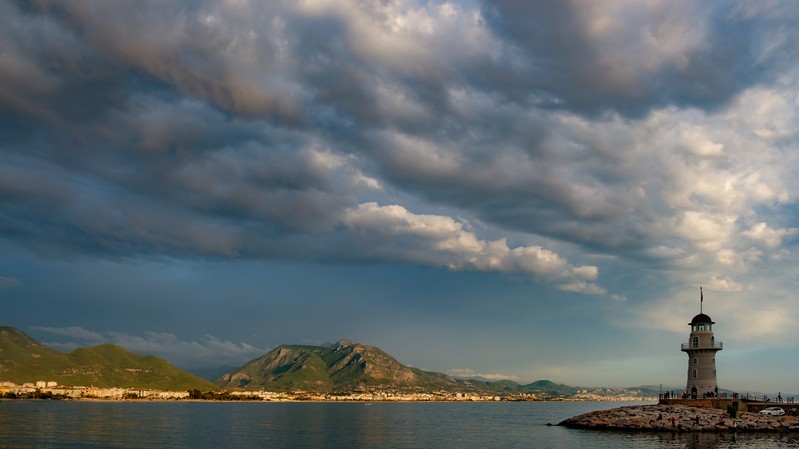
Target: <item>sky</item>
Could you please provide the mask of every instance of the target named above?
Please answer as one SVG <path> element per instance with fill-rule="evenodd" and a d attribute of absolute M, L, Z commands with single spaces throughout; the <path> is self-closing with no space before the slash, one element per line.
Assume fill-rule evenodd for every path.
<path fill-rule="evenodd" d="M 281 344 L 321 344 L 345 338 L 377 346 L 409 366 L 452 374 L 529 382 L 543 378 L 576 386 L 686 385 L 687 359 L 679 345 L 688 341 L 689 321 L 703 308 L 725 348 L 717 354 L 719 387 L 738 391 L 799 392 L 799 312 L 797 258 L 799 226 L 799 3 L 788 1 L 556 0 L 550 1 L 303 0 L 137 1 L 0 1 L 0 324 L 16 327 L 59 351 L 109 342 L 192 369 L 240 365 Z"/>

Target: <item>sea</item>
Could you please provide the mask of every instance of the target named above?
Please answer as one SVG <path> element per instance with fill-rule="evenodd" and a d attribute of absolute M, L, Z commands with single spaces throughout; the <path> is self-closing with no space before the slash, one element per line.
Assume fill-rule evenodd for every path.
<path fill-rule="evenodd" d="M 490 449 L 537 448 L 758 448 L 799 447 L 799 435 L 783 434 L 722 434 L 623 432 L 568 429 L 554 425 L 566 418 L 590 411 L 628 405 L 616 402 L 553 402 L 409 403 L 387 402 L 368 403 L 292 402 L 138 402 L 5 400 L 0 405 L 0 448 L 289 448 L 293 449 L 318 448 L 343 449 L 372 448 Z"/>

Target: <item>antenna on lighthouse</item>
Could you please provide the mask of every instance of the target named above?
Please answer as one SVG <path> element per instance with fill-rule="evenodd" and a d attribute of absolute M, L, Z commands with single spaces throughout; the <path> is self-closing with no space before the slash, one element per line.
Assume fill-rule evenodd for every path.
<path fill-rule="evenodd" d="M 700 287 L 700 313 L 702 313 L 703 305 L 703 293 L 701 285 Z"/>

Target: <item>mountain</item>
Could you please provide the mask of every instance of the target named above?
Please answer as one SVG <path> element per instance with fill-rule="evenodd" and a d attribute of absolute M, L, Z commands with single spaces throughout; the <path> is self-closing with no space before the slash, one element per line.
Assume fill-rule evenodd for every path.
<path fill-rule="evenodd" d="M 378 348 L 345 340 L 328 346 L 283 345 L 248 363 L 235 372 L 226 374 L 217 380 L 217 385 L 228 388 L 264 388 L 281 391 L 300 390 L 322 392 L 356 391 L 378 387 L 395 388 L 406 390 L 448 383 L 448 379 L 440 379 L 403 365 Z"/>
<path fill-rule="evenodd" d="M 539 380 L 535 382 L 521 386 L 519 388 L 525 392 L 536 393 L 544 393 L 556 397 L 566 396 L 575 394 L 578 390 L 578 388 L 561 384 L 557 384 L 549 380 Z"/>
<path fill-rule="evenodd" d="M 260 357 L 249 362 L 239 369 L 217 379 L 216 384 L 225 388 L 261 388 L 276 391 L 288 391 L 299 390 L 316 392 L 339 393 L 370 390 L 379 390 L 409 392 L 428 392 L 440 390 L 456 391 L 484 391 L 479 382 L 461 380 L 439 373 L 433 373 L 405 366 L 379 348 L 346 340 L 342 340 L 334 344 L 326 346 L 282 345 Z"/>
<path fill-rule="evenodd" d="M 327 393 L 339 393 L 369 390 L 380 390 L 402 392 L 430 392 L 437 391 L 460 392 L 478 392 L 495 394 L 530 393 L 543 393 L 553 396 L 575 393 L 575 388 L 544 381 L 523 386 L 511 381 L 489 381 L 482 379 L 470 379 L 456 378 L 442 373 L 430 372 L 405 366 L 379 348 L 346 340 L 342 340 L 334 344 L 325 346 L 282 345 L 260 357 L 249 362 L 239 369 L 223 376 L 216 380 L 217 385 L 224 388 L 263 389 L 274 391 L 293 391 L 298 390 Z"/>
<path fill-rule="evenodd" d="M 425 371 L 402 364 L 379 348 L 346 340 L 324 346 L 283 345 L 216 379 L 215 384 L 173 366 L 163 359 L 134 354 L 118 346 L 107 344 L 89 348 L 80 348 L 67 354 L 48 348 L 15 328 L 0 326 L 0 381 L 10 381 L 18 384 L 40 380 L 55 381 L 62 385 L 153 389 L 182 391 L 195 389 L 206 391 L 219 388 L 236 389 L 263 389 L 273 391 L 302 391 L 325 393 L 345 393 L 361 391 L 380 391 L 404 393 L 456 392 L 504 395 L 526 393 L 555 398 L 574 395 L 579 389 L 545 380 L 540 380 L 523 386 L 510 380 L 492 381 L 482 378 L 457 378 L 441 373 Z M 637 394 L 652 392 L 651 388 L 641 387 L 630 391 Z"/>
<path fill-rule="evenodd" d="M 166 390 L 214 389 L 213 384 L 177 368 L 160 358 L 134 354 L 116 345 L 107 344 L 89 348 L 79 348 L 70 353 L 63 353 L 48 348 L 15 328 L 7 327 L 0 327 L 0 381 L 10 381 L 18 384 L 40 380 L 55 381 L 62 385 L 131 388 L 146 388 Z"/>
<path fill-rule="evenodd" d="M 0 326 L 0 377 L 4 377 L 4 373 L 27 364 L 32 361 L 44 357 L 49 357 L 59 355 L 57 351 L 47 348 L 27 335 L 15 328 Z"/>

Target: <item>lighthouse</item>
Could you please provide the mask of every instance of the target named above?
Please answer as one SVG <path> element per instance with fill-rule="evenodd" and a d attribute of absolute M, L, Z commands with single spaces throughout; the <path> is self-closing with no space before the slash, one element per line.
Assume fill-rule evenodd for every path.
<path fill-rule="evenodd" d="M 702 312 L 703 294 L 700 286 L 700 314 L 694 316 L 690 323 L 691 329 L 688 343 L 683 343 L 680 349 L 688 354 L 687 384 L 686 391 L 693 398 L 699 398 L 715 396 L 718 392 L 717 383 L 717 375 L 715 359 L 716 352 L 723 350 L 723 343 L 715 341 L 712 327 L 715 323 L 711 318 Z"/>

